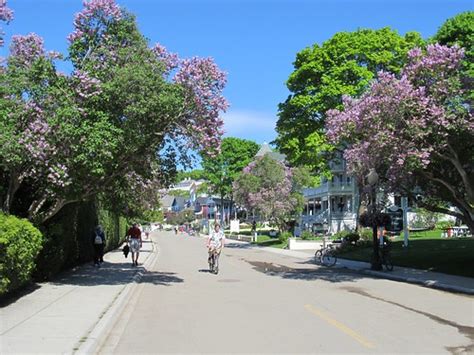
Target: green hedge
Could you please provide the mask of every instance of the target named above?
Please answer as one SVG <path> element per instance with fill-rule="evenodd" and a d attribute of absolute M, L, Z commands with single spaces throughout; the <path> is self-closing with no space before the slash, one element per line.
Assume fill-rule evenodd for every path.
<path fill-rule="evenodd" d="M 34 275 L 36 280 L 46 280 L 61 271 L 92 260 L 93 256 L 93 248 L 91 240 L 95 228 L 98 224 L 102 225 L 106 234 L 106 242 L 105 251 L 109 251 L 118 247 L 123 240 L 125 236 L 127 228 L 127 220 L 114 213 L 104 210 L 101 206 L 99 202 L 83 202 L 85 203 L 72 204 L 65 207 L 50 221 L 43 228 L 43 233 L 45 237 L 44 247 L 37 259 L 37 269 Z"/>
<path fill-rule="evenodd" d="M 42 247 L 43 241 L 43 237 L 40 231 L 34 227 L 31 223 L 24 219 L 20 219 L 13 216 L 7 216 L 0 212 L 0 295 L 18 288 L 28 282 L 35 267 L 35 260 Z"/>

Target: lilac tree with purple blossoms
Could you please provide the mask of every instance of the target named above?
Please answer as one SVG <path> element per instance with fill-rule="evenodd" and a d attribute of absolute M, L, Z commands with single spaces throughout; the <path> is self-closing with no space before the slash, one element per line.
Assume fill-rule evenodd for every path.
<path fill-rule="evenodd" d="M 0 21 L 2 21 L 8 23 L 13 19 L 13 12 L 11 9 L 7 7 L 6 0 L 0 0 Z M 0 46 L 3 46 L 4 42 L 3 37 L 4 34 L 0 27 Z"/>
<path fill-rule="evenodd" d="M 8 62 L 1 72 L 0 100 L 1 130 L 0 200 L 3 210 L 27 217 L 42 224 L 68 204 L 100 197 L 109 203 L 109 207 L 117 212 L 136 211 L 157 201 L 154 192 L 167 184 L 175 172 L 177 162 L 187 163 L 192 155 L 191 149 L 205 151 L 211 154 L 218 150 L 222 131 L 222 120 L 218 117 L 228 104 L 221 94 L 225 84 L 225 75 L 211 59 L 180 60 L 177 56 L 169 53 L 160 45 L 151 48 L 138 30 L 133 16 L 122 9 L 112 0 L 84 1 L 84 10 L 77 14 L 74 23 L 74 31 L 68 38 L 70 42 L 69 57 L 73 64 L 72 75 L 58 73 L 53 62 L 60 57 L 56 52 L 44 52 L 42 39 L 33 34 L 14 37 Z"/>
<path fill-rule="evenodd" d="M 409 60 L 399 77 L 386 73 L 379 73 L 378 79 L 374 81 L 368 90 L 358 98 L 344 97 L 344 110 L 332 110 L 328 112 L 327 135 L 331 142 L 340 144 L 345 147 L 344 155 L 348 162 L 350 171 L 358 178 L 361 185 L 370 168 L 375 168 L 385 189 L 413 196 L 416 186 L 422 189 L 424 197 L 419 203 L 423 207 L 429 210 L 449 214 L 461 219 L 474 233 L 474 120 L 471 107 L 464 102 L 459 67 L 464 54 L 460 47 L 448 47 L 435 44 L 427 46 L 426 51 L 416 48 L 409 52 Z M 457 207 L 455 211 L 449 210 L 449 206 Z"/>
<path fill-rule="evenodd" d="M 299 184 L 294 182 L 292 169 L 266 155 L 249 164 L 235 181 L 233 185 L 233 191 L 236 202 L 246 207 L 249 211 L 253 211 L 258 214 L 262 218 L 276 224 L 281 231 L 285 230 L 288 222 L 300 213 L 303 206 L 303 200 L 302 195 L 298 192 Z"/>

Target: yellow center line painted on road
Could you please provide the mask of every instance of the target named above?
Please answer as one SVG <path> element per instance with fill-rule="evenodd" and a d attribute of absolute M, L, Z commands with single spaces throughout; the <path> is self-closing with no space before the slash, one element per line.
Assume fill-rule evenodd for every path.
<path fill-rule="evenodd" d="M 354 339 L 365 347 L 371 349 L 375 348 L 375 345 L 353 330 L 347 326 L 340 322 L 332 318 L 321 310 L 311 305 L 308 304 L 304 307 L 311 313 L 316 315 L 341 331 Z"/>

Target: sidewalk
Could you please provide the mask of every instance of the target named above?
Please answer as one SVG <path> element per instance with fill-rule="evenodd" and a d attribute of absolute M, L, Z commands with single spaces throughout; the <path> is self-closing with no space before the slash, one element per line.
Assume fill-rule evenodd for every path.
<path fill-rule="evenodd" d="M 56 279 L 46 283 L 39 284 L 37 288 L 15 301 L 0 309 L 0 354 L 37 353 L 53 353 L 58 354 L 89 353 L 100 339 L 96 338 L 101 328 L 117 314 L 124 302 L 130 295 L 134 285 L 140 278 L 145 270 L 146 266 L 151 264 L 157 255 L 154 244 L 151 239 L 143 242 L 143 247 L 140 254 L 138 267 L 132 267 L 130 253 L 127 260 L 119 249 L 106 254 L 101 268 L 95 268 L 92 263 L 79 266 L 62 274 Z"/>
<path fill-rule="evenodd" d="M 448 291 L 474 295 L 474 278 L 465 277 L 416 269 L 394 266 L 394 271 L 374 271 L 370 269 L 370 263 L 343 259 L 338 259 L 337 263 L 334 267 L 344 268 L 357 271 L 368 275 L 392 280 L 422 285 L 428 287 Z M 297 251 L 267 247 L 260 247 L 251 245 L 252 248 L 261 248 L 268 252 L 280 254 L 310 261 L 314 258 L 314 250 L 301 251 Z M 248 243 L 231 240 L 226 243 L 239 243 L 250 244 Z"/>

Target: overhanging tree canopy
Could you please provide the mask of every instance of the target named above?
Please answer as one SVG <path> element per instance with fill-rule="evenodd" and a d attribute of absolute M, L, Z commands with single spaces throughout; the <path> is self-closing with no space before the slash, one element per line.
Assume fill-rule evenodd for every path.
<path fill-rule="evenodd" d="M 148 203 L 155 205 L 157 188 L 167 184 L 178 163 L 186 164 L 190 158 L 190 148 L 215 154 L 219 147 L 222 124 L 220 113 L 228 107 L 222 92 L 226 81 L 225 75 L 210 58 L 182 60 L 158 44 L 151 48 L 137 27 L 134 17 L 111 0 L 93 0 L 84 2 L 84 9 L 75 16 L 73 33 L 69 37 L 69 57 L 73 65 L 72 75 L 60 74 L 55 67 L 56 53 L 46 53 L 42 39 L 34 34 L 14 37 L 7 66 L 0 69 L 0 143 L 0 198 L 3 210 L 26 216 L 41 223 L 52 217 L 67 204 L 103 195 L 110 205 L 123 211 Z M 9 19 L 0 8 L 0 20 Z"/>
<path fill-rule="evenodd" d="M 299 52 L 294 63 L 295 70 L 288 79 L 287 86 L 292 93 L 285 102 L 279 105 L 279 118 L 277 124 L 278 137 L 275 141 L 280 151 L 286 154 L 289 162 L 295 165 L 306 165 L 315 170 L 325 171 L 328 154 L 333 147 L 326 141 L 324 129 L 327 109 L 342 108 L 342 95 L 358 95 L 362 93 L 380 70 L 396 73 L 400 71 L 406 60 L 406 54 L 413 47 L 422 43 L 422 39 L 418 33 L 410 32 L 403 36 L 387 27 L 379 30 L 364 29 L 353 32 L 339 32 L 320 46 L 316 44 Z"/>
<path fill-rule="evenodd" d="M 344 154 L 349 166 L 349 170 L 361 181 L 371 168 L 375 168 L 381 178 L 381 182 L 388 191 L 400 191 L 407 195 L 414 195 L 415 186 L 421 187 L 424 193 L 421 205 L 429 210 L 446 213 L 461 218 L 474 233 L 474 118 L 470 109 L 463 99 L 461 62 L 464 56 L 464 50 L 456 46 L 448 47 L 436 44 L 428 46 L 425 52 L 418 48 L 409 51 L 409 62 L 404 68 L 400 77 L 384 72 L 379 73 L 378 78 L 360 98 L 345 97 L 343 110 L 332 110 L 328 112 L 327 132 L 329 140 L 335 144 L 342 144 L 347 147 Z M 457 207 L 456 211 L 449 210 L 445 205 Z"/>

